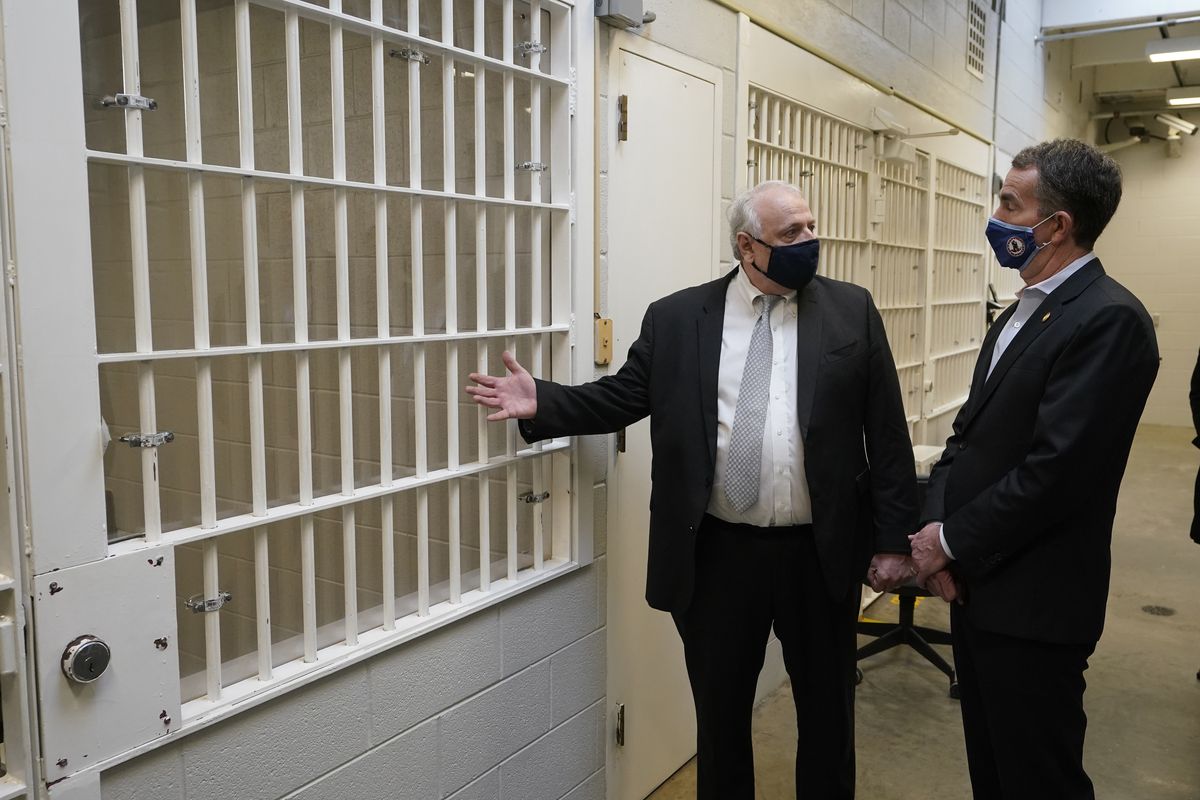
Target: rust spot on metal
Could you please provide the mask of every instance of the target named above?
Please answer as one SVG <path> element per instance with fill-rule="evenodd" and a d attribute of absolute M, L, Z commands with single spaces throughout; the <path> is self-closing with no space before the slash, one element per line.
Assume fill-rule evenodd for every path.
<path fill-rule="evenodd" d="M 168 645 L 168 637 L 162 637 L 154 640 L 155 648 L 161 651 L 167 649 Z"/>
<path fill-rule="evenodd" d="M 152 566 L 157 567 L 163 565 L 164 558 L 161 556 L 155 559 L 148 559 L 147 563 Z"/>
<path fill-rule="evenodd" d="M 49 586 L 49 592 L 51 596 L 52 596 L 62 591 L 64 587 L 56 582 L 51 582 Z"/>
<path fill-rule="evenodd" d="M 68 764 L 68 759 L 64 758 L 60 758 L 55 764 L 60 768 L 65 768 Z"/>

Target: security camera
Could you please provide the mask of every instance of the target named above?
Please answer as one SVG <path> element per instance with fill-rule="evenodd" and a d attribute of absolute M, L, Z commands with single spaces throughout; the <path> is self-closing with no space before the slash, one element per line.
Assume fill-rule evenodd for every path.
<path fill-rule="evenodd" d="M 1174 131 L 1187 135 L 1195 135 L 1200 128 L 1196 125 L 1176 116 L 1163 113 L 1156 113 L 1154 119 L 1158 121 Z"/>

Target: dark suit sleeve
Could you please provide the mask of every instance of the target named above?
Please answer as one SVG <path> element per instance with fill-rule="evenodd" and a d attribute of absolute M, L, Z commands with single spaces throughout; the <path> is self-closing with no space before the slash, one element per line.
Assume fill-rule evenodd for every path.
<path fill-rule="evenodd" d="M 944 521 L 945 494 L 946 481 L 961 439 L 961 433 L 969 403 L 964 403 L 958 412 L 953 423 L 952 431 L 942 455 L 933 467 L 927 484 L 923 508 L 920 518 L 921 527 L 930 522 Z"/>
<path fill-rule="evenodd" d="M 1193 420 L 1193 425 L 1198 436 L 1192 442 L 1198 447 L 1200 447 L 1200 355 L 1198 355 L 1198 359 L 1191 378 L 1190 395 L 1189 394 L 1191 412 Z"/>
<path fill-rule="evenodd" d="M 869 375 L 866 417 L 864 421 L 864 441 L 871 472 L 871 497 L 876 533 L 875 552 L 911 553 L 907 536 L 915 531 L 917 516 L 916 480 L 912 446 L 895 365 L 880 315 L 873 302 L 868 300 Z"/>
<path fill-rule="evenodd" d="M 1146 320 L 1132 307 L 1116 304 L 1101 309 L 1071 340 L 1051 369 L 1040 402 L 1031 445 L 1024 460 L 944 520 L 947 543 L 968 581 L 984 576 L 1038 537 L 1053 536 L 1059 521 L 1084 504 L 1115 503 L 1115 497 L 1095 497 L 1094 488 L 1076 477 L 1094 472 L 1087 465 L 1110 457 L 1113 436 L 1131 435 L 1129 415 L 1140 416 L 1158 368 L 1157 344 Z"/>
<path fill-rule="evenodd" d="M 644 316 L 639 337 L 630 347 L 625 364 L 614 374 L 577 386 L 566 386 L 549 381 L 535 380 L 537 391 L 537 412 L 534 418 L 520 421 L 518 427 L 523 438 L 529 443 L 559 436 L 609 433 L 626 427 L 647 416 L 650 411 L 650 374 L 653 350 L 653 303 Z"/>

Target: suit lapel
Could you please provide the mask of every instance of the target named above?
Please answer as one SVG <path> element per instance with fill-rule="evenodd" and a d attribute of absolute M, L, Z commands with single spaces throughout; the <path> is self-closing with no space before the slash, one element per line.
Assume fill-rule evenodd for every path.
<path fill-rule="evenodd" d="M 714 281 L 709 285 L 711 289 L 705 298 L 697 319 L 697 328 L 699 387 L 705 439 L 711 466 L 715 464 L 716 455 L 718 382 L 726 296 L 729 284 L 740 267 L 736 267 L 722 279 Z"/>
<path fill-rule="evenodd" d="M 807 439 L 815 396 L 821 348 L 822 316 L 818 299 L 821 292 L 821 284 L 814 279 L 797 297 L 797 418 L 802 438 Z"/>
<path fill-rule="evenodd" d="M 1093 259 L 1048 296 L 1038 307 L 1023 328 L 1012 340 L 1001 356 L 990 376 L 986 377 L 977 400 L 972 405 L 967 424 L 979 413 L 1013 364 L 1028 347 L 1046 330 L 1063 315 L 1063 308 L 1104 273 L 1100 260 Z M 1015 307 L 1011 313 L 1007 312 L 994 327 L 997 335 L 991 336 L 992 348 L 985 347 L 981 353 L 972 390 L 974 394 L 981 376 L 985 375 L 999 332 L 1015 312 Z M 988 358 L 984 362 L 985 352 Z"/>

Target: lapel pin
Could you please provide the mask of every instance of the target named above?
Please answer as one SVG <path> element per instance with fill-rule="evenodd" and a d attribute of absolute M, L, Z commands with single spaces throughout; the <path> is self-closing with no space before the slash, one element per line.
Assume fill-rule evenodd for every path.
<path fill-rule="evenodd" d="M 1052 313 L 1048 312 L 1043 316 L 1042 320 L 1042 324 L 1043 323 L 1047 322 L 1050 318 Z"/>

